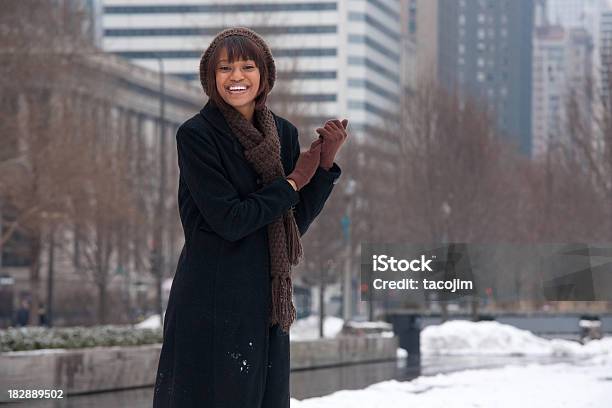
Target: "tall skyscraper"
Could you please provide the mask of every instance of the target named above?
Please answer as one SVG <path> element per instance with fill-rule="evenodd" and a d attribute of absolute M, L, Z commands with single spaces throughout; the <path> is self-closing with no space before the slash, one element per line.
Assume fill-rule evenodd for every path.
<path fill-rule="evenodd" d="M 437 13 L 438 17 L 438 36 L 437 71 L 439 81 L 447 87 L 478 98 L 491 109 L 495 116 L 498 128 L 507 140 L 517 146 L 523 153 L 530 154 L 531 148 L 531 100 L 532 36 L 534 13 L 534 0 L 439 0 Z"/>
<path fill-rule="evenodd" d="M 571 94 L 578 99 L 583 115 L 590 116 L 591 112 L 586 90 L 588 78 L 592 69 L 592 38 L 586 30 L 579 28 L 573 28 L 567 29 L 558 25 L 546 25 L 536 28 L 534 32 L 532 106 L 533 110 L 532 121 L 533 148 L 532 155 L 536 157 L 545 154 L 552 145 L 559 143 L 570 143 L 566 138 L 567 118 L 565 106 Z"/>
<path fill-rule="evenodd" d="M 402 39 L 401 70 L 402 96 L 405 97 L 416 87 L 417 79 L 417 46 L 416 42 L 417 18 L 417 0 L 401 0 L 401 35 Z"/>
<path fill-rule="evenodd" d="M 553 25 L 559 25 L 568 28 L 582 28 L 586 30 L 593 36 L 597 26 L 598 15 L 606 0 L 546 0 L 546 15 L 548 24 Z"/>
<path fill-rule="evenodd" d="M 612 72 L 612 5 L 609 10 L 602 12 L 601 16 L 600 35 L 600 57 L 601 63 L 599 69 L 601 76 L 601 90 L 603 98 L 610 103 L 611 101 L 611 97 L 609 93 L 611 88 L 610 84 Z"/>
<path fill-rule="evenodd" d="M 601 49 L 602 45 L 604 29 L 602 19 L 607 10 L 612 9 L 612 0 L 547 0 L 547 16 L 551 24 L 559 24 L 566 28 L 581 28 L 587 31 L 591 35 L 593 44 L 593 71 L 589 74 L 592 76 L 595 88 L 602 89 L 602 62 L 601 58 L 604 51 Z"/>
<path fill-rule="evenodd" d="M 437 75 L 438 25 L 438 0 L 400 0 L 402 9 L 402 74 L 403 97 L 408 98 L 416 89 L 422 83 L 437 79 Z"/>
<path fill-rule="evenodd" d="M 102 46 L 102 0 L 84 0 L 82 4 L 88 16 L 86 30 L 89 35 L 95 44 L 100 47 Z"/>
<path fill-rule="evenodd" d="M 377 129 L 396 118 L 400 95 L 400 52 L 401 48 L 400 5 L 396 0 L 307 1 L 277 0 L 235 1 L 191 0 L 168 0 L 161 2 L 150 0 L 104 0 L 104 49 L 131 59 L 137 64 L 154 69 L 158 68 L 158 58 L 162 59 L 167 72 L 198 83 L 198 66 L 200 56 L 216 33 L 229 26 L 242 25 L 252 28 L 268 41 L 276 60 L 279 80 L 270 98 L 285 92 L 293 105 L 299 106 L 311 126 L 319 126 L 329 117 L 348 117 L 351 121 L 351 129 L 358 140 L 367 134 L 375 135 Z"/>

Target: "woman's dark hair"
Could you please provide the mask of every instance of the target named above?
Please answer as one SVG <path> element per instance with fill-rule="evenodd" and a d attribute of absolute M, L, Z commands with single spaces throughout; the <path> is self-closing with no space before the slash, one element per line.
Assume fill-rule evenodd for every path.
<path fill-rule="evenodd" d="M 207 80 L 207 93 L 212 101 L 217 105 L 226 103 L 218 92 L 216 85 L 216 69 L 220 53 L 224 48 L 227 50 L 228 62 L 232 63 L 237 60 L 253 60 L 259 71 L 260 75 L 260 83 L 258 92 L 255 101 L 255 109 L 262 109 L 265 105 L 267 96 L 270 91 L 268 80 L 268 68 L 265 62 L 263 51 L 251 40 L 243 36 L 236 35 L 232 35 L 223 39 L 216 47 L 208 61 L 206 69 Z"/>

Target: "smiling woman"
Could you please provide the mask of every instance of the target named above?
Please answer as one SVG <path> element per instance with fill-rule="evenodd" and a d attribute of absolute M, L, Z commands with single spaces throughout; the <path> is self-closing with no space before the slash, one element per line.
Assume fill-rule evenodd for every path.
<path fill-rule="evenodd" d="M 223 48 L 219 54 L 219 60 L 216 71 L 216 83 L 217 91 L 224 101 L 242 114 L 248 120 L 252 122 L 255 105 L 254 101 L 258 94 L 261 93 L 260 84 L 260 73 L 255 63 L 252 59 L 229 62 L 227 49 Z"/>
<path fill-rule="evenodd" d="M 159 361 L 154 394 L 154 407 L 218 407 L 289 408 L 289 329 L 297 315 L 292 300 L 291 267 L 298 264 L 302 254 L 301 238 L 322 209 L 340 174 L 340 168 L 333 162 L 336 152 L 346 138 L 346 120 L 341 124 L 326 124 L 307 151 L 300 152 L 297 128 L 287 120 L 274 114 L 266 105 L 266 99 L 276 80 L 275 63 L 269 48 L 262 38 L 250 29 L 239 27 L 222 31 L 213 40 L 200 61 L 200 80 L 209 100 L 200 112 L 181 125 L 176 136 L 180 174 L 179 181 L 178 206 L 186 239 L 171 288 L 164 324 L 164 339 Z"/>
<path fill-rule="evenodd" d="M 241 107 L 242 111 L 250 112 L 251 120 L 254 109 L 262 109 L 266 104 L 267 96 L 274 84 L 276 76 L 275 64 L 269 64 L 272 59 L 271 53 L 267 54 L 246 36 L 229 36 L 224 38 L 222 47 L 218 46 L 208 49 L 209 54 L 207 58 L 203 58 L 200 67 L 200 76 L 203 87 L 214 103 L 219 107 L 224 102 L 235 108 Z M 248 87 L 247 92 L 240 94 L 232 94 L 229 89 L 231 85 Z M 214 81 L 207 80 L 211 73 L 214 73 Z M 203 71 L 207 75 L 202 75 Z"/>

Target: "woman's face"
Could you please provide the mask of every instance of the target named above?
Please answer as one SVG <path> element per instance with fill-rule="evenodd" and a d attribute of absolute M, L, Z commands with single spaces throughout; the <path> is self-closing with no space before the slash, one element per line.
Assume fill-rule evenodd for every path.
<path fill-rule="evenodd" d="M 217 90 L 225 102 L 244 114 L 245 109 L 250 110 L 254 108 L 255 98 L 257 96 L 260 84 L 260 72 L 253 60 L 237 60 L 232 63 L 228 62 L 227 50 L 225 48 L 221 50 L 219 59 L 216 66 L 216 84 Z"/>

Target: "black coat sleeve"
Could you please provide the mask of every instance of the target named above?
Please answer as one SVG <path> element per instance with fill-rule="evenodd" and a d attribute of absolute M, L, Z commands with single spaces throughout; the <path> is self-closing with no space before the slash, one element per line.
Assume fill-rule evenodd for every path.
<path fill-rule="evenodd" d="M 256 191 L 241 199 L 238 192 L 227 178 L 216 146 L 211 139 L 197 130 L 182 125 L 178 130 L 176 136 L 178 159 L 180 174 L 187 185 L 188 189 L 205 221 L 209 224 L 212 230 L 223 238 L 229 241 L 236 241 L 250 234 L 273 221 L 298 203 L 299 195 L 283 177 L 279 177 Z"/>
<path fill-rule="evenodd" d="M 318 216 L 331 193 L 333 188 L 341 174 L 341 169 L 335 162 L 332 167 L 328 170 L 318 167 L 313 177 L 308 184 L 299 190 L 299 203 L 294 207 L 295 211 L 295 217 L 298 228 L 301 235 L 305 234 L 313 220 Z M 292 160 L 294 168 L 300 154 L 300 147 L 297 129 L 291 125 L 293 144 Z"/>

